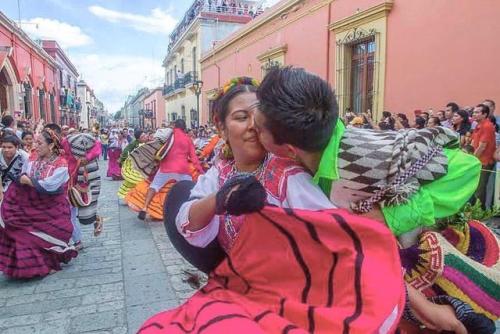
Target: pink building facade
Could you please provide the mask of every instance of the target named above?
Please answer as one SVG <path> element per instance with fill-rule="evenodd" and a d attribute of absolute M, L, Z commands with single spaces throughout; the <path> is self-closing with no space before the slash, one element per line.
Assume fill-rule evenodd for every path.
<path fill-rule="evenodd" d="M 496 59 L 500 52 L 500 43 L 495 42 L 500 34 L 500 21 L 496 20 L 495 13 L 500 12 L 500 2 L 491 0 L 483 1 L 456 0 L 452 4 L 446 1 L 422 0 L 418 1 L 350 0 L 323 1 L 319 0 L 283 0 L 218 44 L 201 58 L 203 85 L 201 125 L 207 123 L 211 118 L 210 99 L 216 90 L 232 77 L 244 75 L 261 79 L 271 67 L 290 65 L 302 67 L 324 78 L 335 88 L 341 111 L 350 108 L 356 112 L 372 111 L 376 118 L 380 118 L 383 110 L 411 114 L 416 109 L 442 109 L 451 100 L 462 106 L 474 105 L 488 98 L 500 102 L 500 66 L 496 66 Z"/>
<path fill-rule="evenodd" d="M 43 48 L 34 42 L 6 16 L 0 11 L 0 109 L 2 113 L 14 115 L 19 120 L 30 120 L 34 123 L 43 118 L 46 122 L 60 122 L 59 99 L 57 63 Z"/>
<path fill-rule="evenodd" d="M 153 129 L 157 128 L 162 126 L 162 124 L 166 124 L 166 115 L 165 104 L 163 96 L 163 90 L 161 86 L 150 91 L 150 93 L 146 96 L 144 100 L 144 104 L 145 126 L 148 127 L 148 125 Z"/>

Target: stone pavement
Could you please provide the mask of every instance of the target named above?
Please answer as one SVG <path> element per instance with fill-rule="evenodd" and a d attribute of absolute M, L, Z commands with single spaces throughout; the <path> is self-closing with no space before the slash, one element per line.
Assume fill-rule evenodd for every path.
<path fill-rule="evenodd" d="M 179 305 L 194 292 L 183 280 L 183 270 L 195 270 L 182 259 L 169 242 L 162 222 L 140 222 L 128 208 L 119 204 L 116 193 L 121 182 L 111 181 L 104 177 L 107 165 L 101 161 L 100 165 L 103 178 L 101 195 L 99 201 L 99 211 L 105 220 L 103 233 L 95 239 L 92 234 L 93 226 L 83 227 L 85 249 L 61 271 L 41 279 L 19 281 L 11 280 L 0 274 L 0 334 L 24 333 L 68 333 L 119 334 L 134 333 L 147 318 L 160 311 Z"/>

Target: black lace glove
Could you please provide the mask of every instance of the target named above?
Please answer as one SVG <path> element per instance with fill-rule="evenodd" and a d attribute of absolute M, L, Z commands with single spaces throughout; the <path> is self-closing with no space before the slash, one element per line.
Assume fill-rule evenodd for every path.
<path fill-rule="evenodd" d="M 244 174 L 240 175 L 237 175 L 226 181 L 216 195 L 216 214 L 221 214 L 228 213 L 235 216 L 260 211 L 265 206 L 266 198 L 266 191 L 259 181 L 252 174 Z"/>

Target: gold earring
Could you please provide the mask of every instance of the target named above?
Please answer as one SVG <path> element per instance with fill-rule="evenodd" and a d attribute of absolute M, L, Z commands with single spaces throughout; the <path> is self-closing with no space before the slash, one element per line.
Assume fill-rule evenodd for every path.
<path fill-rule="evenodd" d="M 222 154 L 225 160 L 230 160 L 234 158 L 234 156 L 230 145 L 226 142 L 223 146 L 222 150 Z"/>

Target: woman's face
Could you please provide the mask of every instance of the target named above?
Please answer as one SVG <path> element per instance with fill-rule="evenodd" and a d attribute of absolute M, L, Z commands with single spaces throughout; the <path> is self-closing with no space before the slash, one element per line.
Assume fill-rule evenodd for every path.
<path fill-rule="evenodd" d="M 17 149 L 15 145 L 11 143 L 7 142 L 5 142 L 1 144 L 2 150 L 3 155 L 5 159 L 11 159 L 15 156 Z"/>
<path fill-rule="evenodd" d="M 263 147 L 259 141 L 259 138 L 254 125 L 254 112 L 258 105 L 258 101 L 255 93 L 247 92 L 238 95 L 229 102 L 227 115 L 222 126 L 222 136 L 230 144 L 236 163 L 249 164 L 260 162 L 264 157 L 266 153 Z"/>
<path fill-rule="evenodd" d="M 463 118 L 458 113 L 454 113 L 452 117 L 452 121 L 453 125 L 459 125 L 463 122 Z"/>
<path fill-rule="evenodd" d="M 23 140 L 23 143 L 25 147 L 30 148 L 32 147 L 33 143 L 33 136 L 31 135 L 26 135 Z"/>
<path fill-rule="evenodd" d="M 43 135 L 39 135 L 36 141 L 36 146 L 37 144 L 36 150 L 38 154 L 39 157 L 42 158 L 49 156 L 51 152 L 52 148 L 54 144 L 48 144 L 44 136 Z"/>

